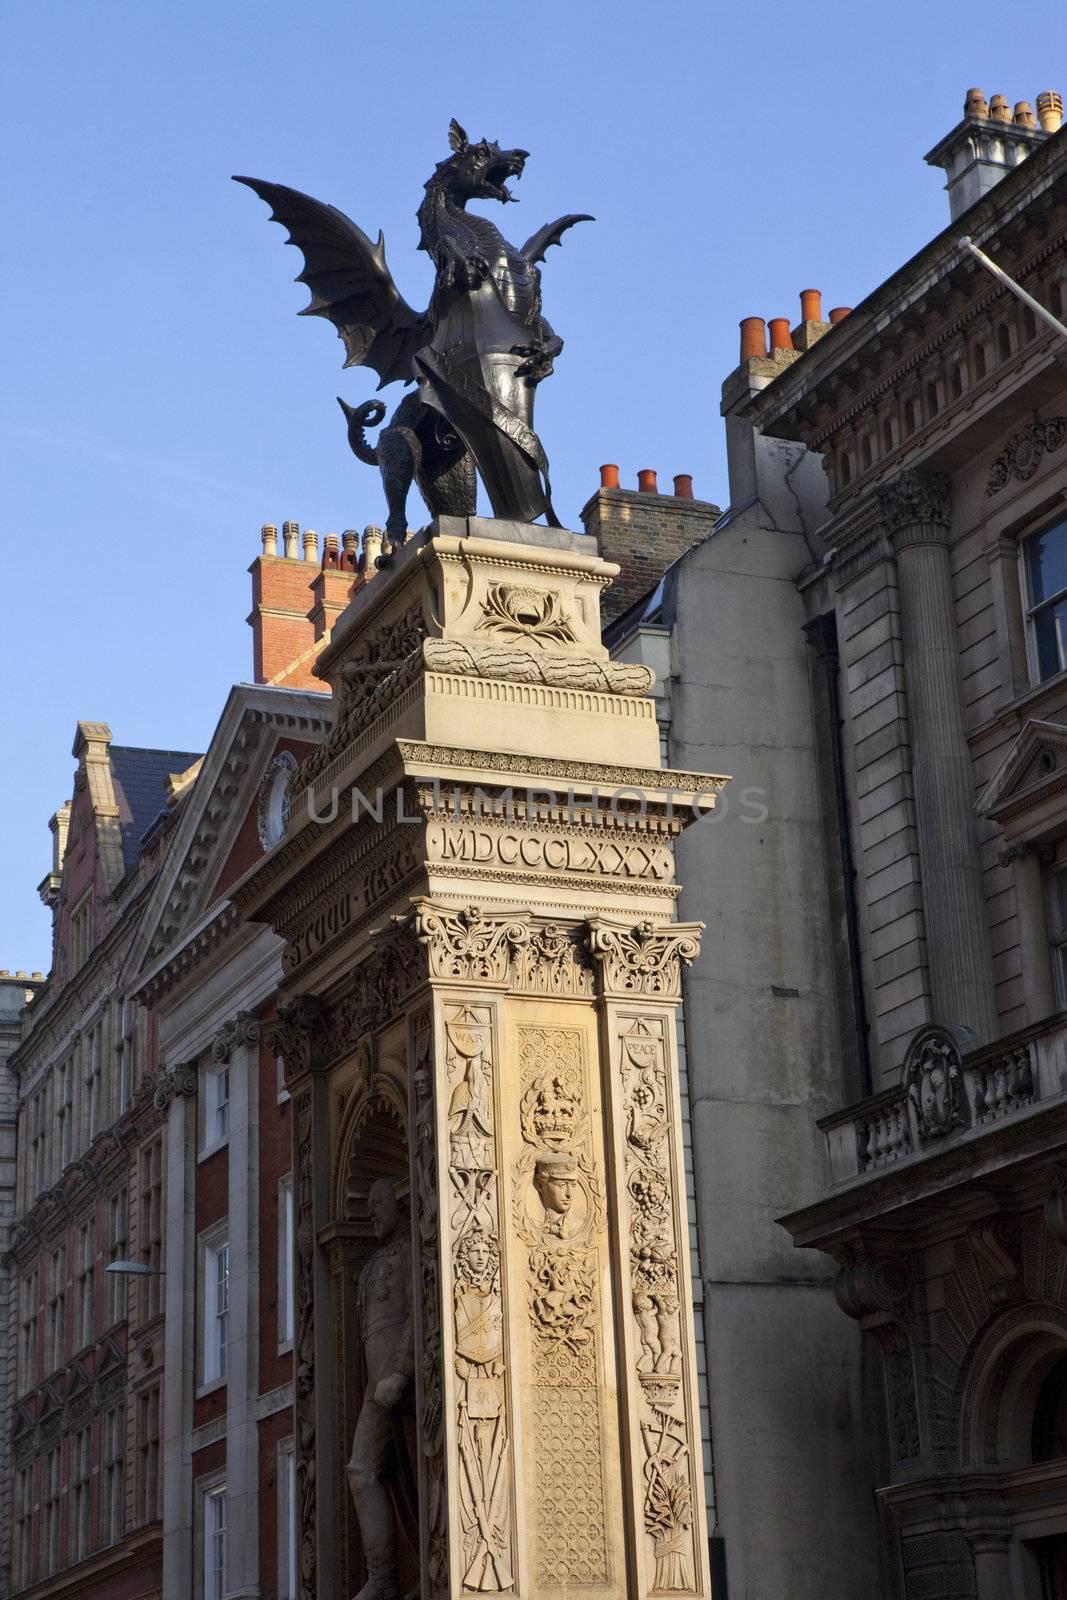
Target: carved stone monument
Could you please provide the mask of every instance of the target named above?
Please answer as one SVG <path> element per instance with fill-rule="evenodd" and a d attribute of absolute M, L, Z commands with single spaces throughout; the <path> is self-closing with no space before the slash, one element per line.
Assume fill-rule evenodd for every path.
<path fill-rule="evenodd" d="M 293 1100 L 297 1196 L 297 1457 L 301 1600 L 420 1594 L 427 1600 L 501 1594 L 530 1599 L 579 1593 L 593 1600 L 709 1594 L 675 1027 L 682 969 L 697 957 L 699 927 L 676 924 L 673 840 L 726 780 L 662 769 L 648 669 L 610 662 L 600 639 L 599 593 L 615 572 L 585 535 L 515 523 L 441 517 L 407 542 L 351 602 L 320 661 L 336 704 L 333 733 L 293 776 L 289 832 L 235 892 L 245 916 L 270 923 L 284 938 L 285 992 L 274 1039 Z M 390 1359 L 376 1366 L 367 1349 L 367 1284 L 376 1282 L 384 1176 L 410 1199 L 412 1359 L 405 1365 L 401 1312 Z M 350 1514 L 347 1480 L 383 1485 L 402 1510 L 407 1460 L 417 1477 L 418 1551 L 406 1555 L 402 1515 Z M 414 1441 L 406 1450 L 400 1418 L 386 1418 L 395 1393 L 386 1368 L 414 1375 Z"/>

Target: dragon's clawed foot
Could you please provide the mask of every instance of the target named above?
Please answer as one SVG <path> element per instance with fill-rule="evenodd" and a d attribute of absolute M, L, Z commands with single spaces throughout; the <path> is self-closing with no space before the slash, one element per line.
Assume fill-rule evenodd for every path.
<path fill-rule="evenodd" d="M 538 383 L 551 374 L 553 370 L 553 358 L 559 352 L 548 345 L 539 343 L 522 344 L 511 346 L 511 354 L 525 358 L 515 370 L 516 377 L 525 377 L 532 383 Z"/>

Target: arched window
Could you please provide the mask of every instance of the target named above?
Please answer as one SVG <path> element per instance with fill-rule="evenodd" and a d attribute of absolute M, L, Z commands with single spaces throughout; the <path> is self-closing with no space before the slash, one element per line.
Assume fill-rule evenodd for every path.
<path fill-rule="evenodd" d="M 997 340 L 998 358 L 1002 361 L 1010 360 L 1012 349 L 1010 332 L 1007 324 L 1002 323 L 997 329 Z"/>
<path fill-rule="evenodd" d="M 873 460 L 873 454 L 871 436 L 866 434 L 862 437 L 861 444 L 861 456 L 863 469 L 865 470 L 871 467 Z"/>
<path fill-rule="evenodd" d="M 1037 1397 L 1031 1431 L 1031 1457 L 1035 1464 L 1067 1457 L 1067 1354 L 1059 1357 L 1044 1378 Z"/>

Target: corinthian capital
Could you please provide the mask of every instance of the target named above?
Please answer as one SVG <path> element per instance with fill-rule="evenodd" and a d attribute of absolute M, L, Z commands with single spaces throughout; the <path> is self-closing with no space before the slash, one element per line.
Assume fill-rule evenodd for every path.
<path fill-rule="evenodd" d="M 908 468 L 878 490 L 883 519 L 890 534 L 894 538 L 922 527 L 936 527 L 943 531 L 949 523 L 951 506 L 951 485 L 949 477 L 941 472 L 922 472 Z"/>
<path fill-rule="evenodd" d="M 631 996 L 636 995 L 673 999 L 679 998 L 681 967 L 690 965 L 699 953 L 699 937 L 704 927 L 703 923 L 658 925 L 648 921 L 633 925 L 620 925 L 592 919 L 589 924 L 589 946 L 600 966 L 602 991 L 609 995 Z"/>
<path fill-rule="evenodd" d="M 503 982 L 507 979 L 512 953 L 530 941 L 529 919 L 521 913 L 504 916 L 485 915 L 476 905 L 458 911 L 423 900 L 416 902 L 415 932 L 428 951 L 431 976 L 467 982 Z"/>

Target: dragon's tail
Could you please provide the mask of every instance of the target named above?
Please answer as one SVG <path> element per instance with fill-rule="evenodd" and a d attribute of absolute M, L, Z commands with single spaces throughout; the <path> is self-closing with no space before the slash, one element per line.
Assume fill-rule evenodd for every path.
<path fill-rule="evenodd" d="M 338 402 L 347 420 L 347 435 L 349 444 L 354 454 L 362 461 L 370 465 L 377 465 L 379 460 L 377 449 L 366 440 L 364 428 L 376 426 L 385 418 L 386 405 L 379 400 L 372 399 L 356 407 L 349 406 L 340 396 Z"/>

